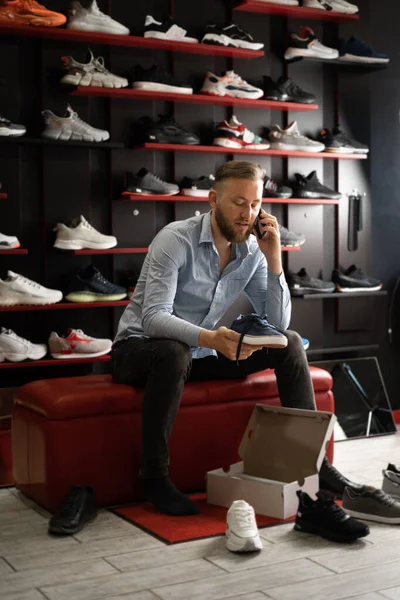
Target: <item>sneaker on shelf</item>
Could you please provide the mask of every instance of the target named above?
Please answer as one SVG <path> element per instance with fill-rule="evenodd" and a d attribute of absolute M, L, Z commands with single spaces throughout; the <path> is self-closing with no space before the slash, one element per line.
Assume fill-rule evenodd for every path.
<path fill-rule="evenodd" d="M 207 198 L 210 190 L 214 187 L 215 178 L 212 174 L 208 176 L 203 176 L 197 179 L 193 179 L 188 177 L 184 177 L 181 183 L 181 193 L 187 196 L 196 197 Z"/>
<path fill-rule="evenodd" d="M 313 94 L 305 91 L 296 84 L 288 77 L 281 76 L 276 82 L 269 76 L 263 76 L 263 82 L 264 98 L 268 100 L 299 103 L 304 104 L 311 104 L 316 102 L 316 96 Z"/>
<path fill-rule="evenodd" d="M 96 0 L 92 0 L 88 8 L 84 8 L 77 0 L 74 0 L 71 4 L 68 21 L 66 27 L 69 29 L 120 35 L 129 35 L 129 29 L 109 16 L 101 12 L 97 4 Z"/>
<path fill-rule="evenodd" d="M 152 121 L 147 128 L 145 138 L 147 142 L 167 144 L 198 145 L 200 144 L 200 140 L 198 136 L 186 130 L 171 117 L 163 115 L 159 115 L 159 120 L 156 122 Z"/>
<path fill-rule="evenodd" d="M 400 474 L 397 470 L 395 471 L 388 468 L 394 465 L 389 464 L 387 469 L 382 470 L 383 479 L 382 488 L 383 491 L 397 500 L 400 501 Z"/>
<path fill-rule="evenodd" d="M 273 325 L 269 323 L 266 316 L 262 316 L 252 313 L 253 314 L 241 315 L 235 319 L 229 328 L 241 334 L 241 338 L 238 345 L 238 354 L 240 354 L 240 347 L 242 343 L 254 345 L 260 345 L 271 348 L 285 348 L 287 345 L 287 339 L 285 335 Z"/>
<path fill-rule="evenodd" d="M 217 128 L 214 134 L 213 145 L 229 148 L 244 148 L 261 150 L 262 149 L 267 149 L 271 146 L 268 141 L 255 134 L 246 128 L 244 124 L 240 123 L 237 118 L 233 115 L 229 121 L 224 120 L 218 123 Z"/>
<path fill-rule="evenodd" d="M 231 96 L 236 98 L 257 99 L 261 98 L 264 93 L 262 89 L 250 85 L 232 70 L 227 72 L 221 77 L 219 77 L 210 71 L 207 73 L 202 87 L 200 93 L 209 95 L 226 96 Z"/>
<path fill-rule="evenodd" d="M 348 14 L 354 14 L 358 13 L 359 9 L 356 5 L 350 3 L 345 0 L 303 0 L 303 7 L 317 9 L 328 11 L 333 11 Z"/>
<path fill-rule="evenodd" d="M 80 63 L 71 56 L 63 56 L 62 59 L 66 73 L 59 82 L 64 85 L 112 88 L 123 88 L 129 85 L 128 79 L 110 73 L 105 66 L 103 57 L 95 58 L 91 50 L 88 50 L 88 63 Z"/>
<path fill-rule="evenodd" d="M 333 497 L 329 492 L 319 491 L 317 494 L 317 499 L 313 500 L 308 494 L 299 490 L 297 494 L 299 498 L 299 504 L 294 527 L 295 531 L 317 535 L 335 542 L 349 543 L 353 542 L 369 534 L 369 526 L 349 516 L 345 510 L 336 504 Z"/>
<path fill-rule="evenodd" d="M 49 337 L 48 343 L 51 356 L 56 359 L 73 359 L 82 357 L 85 358 L 96 358 L 107 354 L 111 351 L 112 345 L 112 340 L 96 338 L 86 335 L 81 329 L 68 329 L 65 336 L 59 336 L 56 332 L 52 331 Z"/>
<path fill-rule="evenodd" d="M 349 515 L 359 518 L 387 524 L 400 524 L 400 503 L 380 489 L 375 488 L 371 486 L 362 486 L 362 491 L 357 491 L 351 488 L 346 487 L 344 492 L 342 505 Z"/>
<path fill-rule="evenodd" d="M 96 518 L 97 514 L 95 491 L 93 487 L 87 486 L 72 486 L 69 490 L 58 510 L 53 515 L 49 521 L 48 532 L 55 535 L 70 535 L 78 533 L 84 526 L 88 522 Z"/>
<path fill-rule="evenodd" d="M 41 136 L 47 139 L 62 141 L 102 142 L 108 140 L 110 136 L 108 131 L 95 128 L 79 118 L 78 113 L 74 111 L 68 103 L 66 113 L 64 117 L 59 117 L 49 110 L 42 111 L 46 128 L 42 131 Z"/>
<path fill-rule="evenodd" d="M 21 275 L 9 270 L 7 273 L 7 278 L 3 280 L 0 279 L 0 306 L 31 305 L 45 305 L 54 304 L 60 302 L 63 296 L 62 291 L 47 288 Z"/>
<path fill-rule="evenodd" d="M 195 38 L 187 36 L 187 31 L 176 24 L 174 20 L 170 19 L 159 22 L 150 15 L 147 15 L 145 19 L 144 33 L 144 37 L 165 40 L 178 41 L 188 43 L 199 43 L 199 40 Z"/>
<path fill-rule="evenodd" d="M 287 282 L 292 296 L 301 296 L 308 294 L 333 293 L 335 290 L 335 285 L 333 282 L 311 277 L 303 266 L 297 273 L 290 273 L 287 277 Z"/>
<path fill-rule="evenodd" d="M 288 151 L 314 152 L 322 152 L 325 148 L 324 144 L 320 143 L 300 134 L 296 120 L 283 129 L 279 125 L 275 125 L 270 129 L 269 137 L 271 144 L 271 149 L 274 149 Z"/>
<path fill-rule="evenodd" d="M 260 50 L 265 47 L 263 43 L 255 42 L 252 36 L 234 23 L 224 27 L 220 27 L 214 24 L 209 24 L 206 28 L 206 32 L 201 41 L 203 43 L 214 45 L 240 48 L 252 50 Z"/>
<path fill-rule="evenodd" d="M 388 55 L 376 52 L 373 48 L 363 41 L 355 36 L 351 36 L 347 42 L 343 42 L 340 48 L 339 59 L 342 62 L 360 63 L 369 64 L 385 64 L 389 63 L 390 59 Z"/>
<path fill-rule="evenodd" d="M 296 185 L 296 196 L 300 198 L 317 199 L 341 199 L 341 194 L 323 185 L 319 180 L 316 171 L 312 171 L 307 177 L 299 173 L 295 173 Z"/>
<path fill-rule="evenodd" d="M 8 236 L 4 234 L 0 233 L 0 250 L 3 249 L 15 249 L 20 247 L 20 243 L 17 237 L 13 236 Z"/>
<path fill-rule="evenodd" d="M 301 337 L 303 343 L 304 349 L 305 350 L 309 349 L 310 345 L 310 343 L 308 339 L 302 337 L 302 339 Z"/>
<path fill-rule="evenodd" d="M 23 136 L 26 132 L 26 128 L 24 125 L 12 123 L 10 120 L 0 115 L 0 136 L 4 136 L 15 137 Z"/>
<path fill-rule="evenodd" d="M 89 302 L 102 301 L 106 302 L 123 300 L 127 295 L 127 289 L 108 281 L 96 267 L 90 265 L 82 272 L 77 274 L 72 284 L 72 288 L 65 297 L 69 302 Z"/>
<path fill-rule="evenodd" d="M 358 292 L 379 291 L 382 287 L 382 283 L 378 280 L 367 275 L 359 268 L 358 268 L 353 264 L 347 269 L 340 268 L 332 270 L 332 281 L 335 283 L 337 291 L 347 293 Z"/>
<path fill-rule="evenodd" d="M 262 2 L 269 4 L 288 6 L 297 6 L 299 5 L 299 1 L 297 0 L 259 0 Z"/>
<path fill-rule="evenodd" d="M 264 179 L 263 198 L 290 198 L 292 195 L 292 190 L 290 187 L 279 184 L 273 180 L 273 179 L 266 175 Z"/>
<path fill-rule="evenodd" d="M 66 22 L 66 18 L 63 14 L 49 10 L 44 6 L 33 0 L 10 0 L 0 7 L 0 22 L 8 22 L 14 25 L 26 25 L 44 27 L 57 27 L 62 25 Z"/>
<path fill-rule="evenodd" d="M 338 50 L 326 46 L 319 41 L 311 28 L 305 27 L 300 30 L 299 35 L 295 33 L 290 33 L 289 45 L 285 52 L 284 57 L 288 61 L 306 57 L 311 58 L 315 58 L 327 60 L 333 60 L 338 58 L 339 54 Z"/>
<path fill-rule="evenodd" d="M 227 513 L 226 528 L 226 548 L 232 552 L 242 553 L 251 552 L 257 552 L 263 549 L 263 545 L 260 538 L 255 516 L 254 509 L 248 503 L 243 500 L 235 500 L 232 504 Z"/>
<path fill-rule="evenodd" d="M 161 67 L 157 65 L 154 65 L 148 69 L 145 69 L 139 65 L 137 65 L 134 72 L 132 87 L 138 90 L 175 93 L 182 94 L 193 94 L 193 90 L 192 87 L 185 83 L 180 82 L 177 78 L 167 72 Z"/>
<path fill-rule="evenodd" d="M 54 229 L 57 233 L 56 239 L 54 243 L 54 247 L 59 249 L 66 250 L 97 249 L 109 249 L 117 246 L 117 239 L 113 236 L 101 234 L 81 215 L 72 221 L 69 227 L 62 223 L 58 223 Z"/>
<path fill-rule="evenodd" d="M 132 173 L 127 173 L 126 184 L 126 190 L 123 195 L 160 195 L 171 196 L 179 193 L 179 188 L 176 184 L 168 183 L 163 180 L 156 175 L 145 168 L 141 168 L 136 175 Z"/>
<path fill-rule="evenodd" d="M 369 153 L 369 147 L 359 142 L 346 133 L 341 130 L 340 126 L 336 126 L 331 133 L 328 129 L 322 130 L 319 135 L 319 140 L 326 145 L 326 152 L 339 153 Z"/>
<path fill-rule="evenodd" d="M 306 241 L 306 236 L 302 233 L 296 233 L 289 230 L 285 227 L 281 225 L 279 225 L 281 244 L 282 247 L 297 247 L 302 246 Z"/>
<path fill-rule="evenodd" d="M 320 489 L 328 492 L 335 496 L 336 498 L 341 499 L 344 494 L 345 488 L 350 488 L 355 491 L 358 492 L 362 491 L 363 485 L 352 482 L 336 469 L 325 456 L 324 458 L 319 473 L 319 485 Z"/>
<path fill-rule="evenodd" d="M 387 470 L 392 472 L 395 473 L 400 476 L 400 467 L 397 466 L 391 463 L 388 463 Z"/>
<path fill-rule="evenodd" d="M 0 334 L 0 362 L 4 362 L 6 360 L 12 362 L 20 362 L 28 359 L 31 360 L 41 360 L 47 353 L 47 346 L 44 344 L 36 344 L 15 334 L 13 330 L 1 327 Z"/>

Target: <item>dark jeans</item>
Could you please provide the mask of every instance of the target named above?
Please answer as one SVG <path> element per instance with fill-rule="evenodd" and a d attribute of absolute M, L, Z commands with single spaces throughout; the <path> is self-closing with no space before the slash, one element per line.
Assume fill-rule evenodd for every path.
<path fill-rule="evenodd" d="M 192 359 L 190 348 L 186 344 L 169 339 L 153 338 L 130 338 L 113 349 L 111 363 L 114 382 L 144 388 L 142 420 L 143 447 L 141 473 L 142 478 L 159 477 L 167 474 L 169 461 L 168 448 L 168 441 L 178 410 L 185 381 L 196 381 L 234 379 L 244 378 L 250 374 L 270 368 L 275 369 L 275 373 L 282 406 L 315 410 L 314 394 L 306 356 L 301 338 L 296 332 L 288 330 L 284 333 L 288 339 L 288 346 L 284 349 L 263 349 L 252 354 L 248 359 L 239 362 L 227 360 L 222 354 L 217 357 L 211 356 L 200 359 Z"/>

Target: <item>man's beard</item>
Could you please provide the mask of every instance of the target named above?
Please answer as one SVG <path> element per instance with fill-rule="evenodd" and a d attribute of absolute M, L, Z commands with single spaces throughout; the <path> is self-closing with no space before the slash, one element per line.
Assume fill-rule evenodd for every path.
<path fill-rule="evenodd" d="M 221 232 L 226 239 L 228 241 L 232 243 L 241 243 L 247 240 L 251 233 L 253 228 L 253 224 L 249 225 L 248 229 L 244 232 L 240 233 L 235 231 L 232 225 L 227 222 L 223 213 L 219 206 L 217 205 L 214 210 L 216 222 Z"/>

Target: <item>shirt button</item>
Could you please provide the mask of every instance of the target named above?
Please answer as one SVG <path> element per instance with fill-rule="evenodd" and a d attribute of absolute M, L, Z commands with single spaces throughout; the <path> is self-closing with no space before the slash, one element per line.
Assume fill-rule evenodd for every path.
<path fill-rule="evenodd" d="M 218 267 L 218 263 L 215 263 L 215 266 Z"/>

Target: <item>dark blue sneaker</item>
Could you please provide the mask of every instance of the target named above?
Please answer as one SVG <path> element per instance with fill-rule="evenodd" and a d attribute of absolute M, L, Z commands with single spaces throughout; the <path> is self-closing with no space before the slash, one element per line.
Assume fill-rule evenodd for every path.
<path fill-rule="evenodd" d="M 239 360 L 240 352 L 242 343 L 254 345 L 262 345 L 268 348 L 285 348 L 287 345 L 287 338 L 274 326 L 269 323 L 266 316 L 262 317 L 253 313 L 246 315 L 241 315 L 232 322 L 231 329 L 241 334 L 241 337 L 238 344 L 236 359 Z"/>
<path fill-rule="evenodd" d="M 352 35 L 349 40 L 341 45 L 339 56 L 339 60 L 343 62 L 356 62 L 370 64 L 384 64 L 389 63 L 390 57 L 382 53 L 377 52 L 362 40 Z"/>
<path fill-rule="evenodd" d="M 69 293 L 65 296 L 68 301 L 73 302 L 115 301 L 123 300 L 127 295 L 127 289 L 108 281 L 96 267 L 90 265 L 81 273 L 76 275 Z"/>

